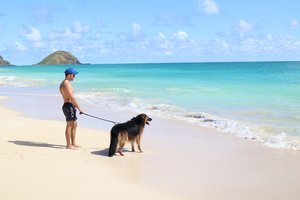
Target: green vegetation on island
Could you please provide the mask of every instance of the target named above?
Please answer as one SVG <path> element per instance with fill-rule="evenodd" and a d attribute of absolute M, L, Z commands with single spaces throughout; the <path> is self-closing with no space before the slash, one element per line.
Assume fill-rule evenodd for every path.
<path fill-rule="evenodd" d="M 34 65 L 55 65 L 72 64 L 81 64 L 79 60 L 74 56 L 71 53 L 64 51 L 59 50 L 49 55 L 40 62 Z"/>

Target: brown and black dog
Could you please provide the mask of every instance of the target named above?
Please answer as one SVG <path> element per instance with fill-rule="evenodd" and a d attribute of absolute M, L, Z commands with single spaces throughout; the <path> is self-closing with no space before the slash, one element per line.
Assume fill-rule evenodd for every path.
<path fill-rule="evenodd" d="M 139 151 L 142 152 L 140 143 L 141 141 L 141 137 L 144 130 L 145 124 L 149 125 L 149 121 L 153 120 L 145 114 L 140 114 L 125 123 L 119 123 L 112 127 L 111 132 L 111 138 L 108 157 L 112 157 L 117 152 L 121 155 L 123 156 L 122 150 L 127 140 L 131 142 L 132 149 L 133 153 L 135 151 L 134 146 L 134 142 L 136 142 L 138 146 Z"/>

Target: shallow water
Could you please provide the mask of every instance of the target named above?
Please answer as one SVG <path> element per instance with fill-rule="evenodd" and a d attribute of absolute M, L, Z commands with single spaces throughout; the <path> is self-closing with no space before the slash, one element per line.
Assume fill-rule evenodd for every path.
<path fill-rule="evenodd" d="M 77 97 L 92 107 L 100 109 L 128 110 L 138 112 L 144 112 L 166 118 L 181 120 L 202 126 L 214 127 L 226 133 L 232 134 L 245 138 L 258 140 L 267 145 L 275 147 L 294 149 L 300 149 L 300 127 L 298 123 L 300 119 L 300 62 L 246 62 L 244 63 L 179 63 L 157 64 L 122 64 L 100 65 L 84 65 L 74 66 L 79 72 L 73 83 Z M 67 66 L 12 66 L 0 68 L 0 88 L 5 91 L 38 95 L 58 95 L 58 85 L 64 78 L 64 71 Z"/>

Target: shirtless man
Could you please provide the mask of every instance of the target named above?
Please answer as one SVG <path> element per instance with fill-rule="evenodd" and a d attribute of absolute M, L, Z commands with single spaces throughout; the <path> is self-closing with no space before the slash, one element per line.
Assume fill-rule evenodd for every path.
<path fill-rule="evenodd" d="M 64 101 L 63 107 L 62 108 L 63 112 L 66 117 L 66 123 L 67 121 L 65 133 L 66 141 L 66 148 L 69 149 L 73 150 L 80 146 L 75 142 L 75 140 L 77 124 L 76 107 L 79 111 L 79 113 L 83 113 L 77 101 L 74 96 L 74 90 L 70 82 L 74 80 L 75 76 L 75 75 L 79 73 L 74 69 L 73 68 L 69 68 L 65 70 L 65 78 L 60 85 L 59 89 Z"/>

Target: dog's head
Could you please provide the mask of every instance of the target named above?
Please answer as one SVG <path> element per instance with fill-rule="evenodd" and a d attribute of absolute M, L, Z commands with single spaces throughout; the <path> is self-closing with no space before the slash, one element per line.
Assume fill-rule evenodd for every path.
<path fill-rule="evenodd" d="M 152 121 L 152 119 L 148 116 L 145 114 L 140 114 L 136 116 L 137 119 L 141 121 L 142 121 L 143 124 L 146 125 L 144 124 L 150 125 L 149 122 L 150 121 Z"/>

